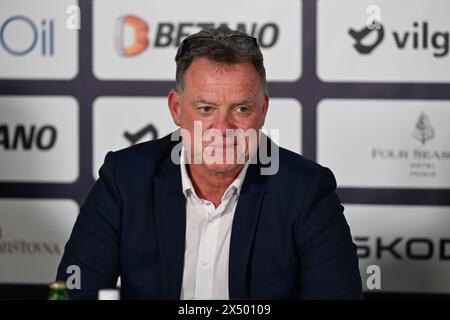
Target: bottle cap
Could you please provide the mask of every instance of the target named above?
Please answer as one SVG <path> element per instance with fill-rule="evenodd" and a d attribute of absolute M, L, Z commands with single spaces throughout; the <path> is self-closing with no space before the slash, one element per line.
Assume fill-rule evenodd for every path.
<path fill-rule="evenodd" d="M 119 290 L 115 289 L 102 289 L 98 291 L 98 300 L 119 300 L 120 298 L 120 294 Z"/>
<path fill-rule="evenodd" d="M 48 285 L 50 289 L 65 289 L 67 288 L 66 283 L 61 281 L 56 281 L 58 282 L 53 282 Z"/>

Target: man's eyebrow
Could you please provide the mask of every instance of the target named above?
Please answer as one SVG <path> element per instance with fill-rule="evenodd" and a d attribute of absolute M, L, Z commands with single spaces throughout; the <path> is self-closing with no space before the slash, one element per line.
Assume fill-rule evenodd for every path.
<path fill-rule="evenodd" d="M 198 97 L 191 100 L 191 105 L 203 104 L 216 106 L 219 104 L 218 103 L 210 101 L 206 99 Z M 255 99 L 253 97 L 249 97 L 244 99 L 235 101 L 230 104 L 230 106 L 235 107 L 235 106 L 251 104 L 255 103 Z"/>
<path fill-rule="evenodd" d="M 212 105 L 216 106 L 218 104 L 211 101 L 209 101 L 206 99 L 198 97 L 199 98 L 195 98 L 191 100 L 191 105 L 203 104 Z"/>
<path fill-rule="evenodd" d="M 242 105 L 253 104 L 255 101 L 255 99 L 251 97 L 247 98 L 245 98 L 245 99 L 234 102 L 229 105 L 233 106 L 237 106 Z"/>

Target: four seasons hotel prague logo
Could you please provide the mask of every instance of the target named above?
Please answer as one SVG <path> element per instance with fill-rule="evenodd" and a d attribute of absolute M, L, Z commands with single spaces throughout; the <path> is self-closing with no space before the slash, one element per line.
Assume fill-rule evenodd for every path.
<path fill-rule="evenodd" d="M 415 138 L 422 143 L 422 146 L 424 146 L 426 142 L 432 139 L 435 135 L 434 129 L 432 126 L 430 121 L 428 117 L 425 113 L 422 113 L 419 118 L 418 123 L 417 121 L 415 132 L 414 130 L 413 137 Z"/>

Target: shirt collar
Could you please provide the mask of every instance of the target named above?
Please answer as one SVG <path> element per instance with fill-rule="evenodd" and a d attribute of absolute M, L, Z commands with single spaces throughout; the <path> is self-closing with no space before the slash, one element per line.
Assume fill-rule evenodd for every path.
<path fill-rule="evenodd" d="M 190 192 L 196 195 L 196 193 L 191 180 L 187 172 L 186 164 L 187 162 L 187 156 L 183 145 L 182 147 L 180 157 L 180 163 L 182 186 L 182 190 L 185 197 L 187 198 Z M 222 199 L 226 197 L 231 191 L 231 190 L 235 191 L 238 196 L 239 196 L 245 177 L 249 165 L 249 161 L 247 161 L 236 178 L 233 181 L 224 193 Z"/>

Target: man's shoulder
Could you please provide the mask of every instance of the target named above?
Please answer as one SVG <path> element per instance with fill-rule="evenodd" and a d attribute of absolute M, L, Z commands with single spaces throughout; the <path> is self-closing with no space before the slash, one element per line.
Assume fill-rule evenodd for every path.
<path fill-rule="evenodd" d="M 303 175 L 305 174 L 312 175 L 316 174 L 319 170 L 325 168 L 313 160 L 308 159 L 303 156 L 299 154 L 284 148 L 280 147 L 279 150 L 279 174 L 289 176 L 296 176 L 300 174 Z"/>
<path fill-rule="evenodd" d="M 321 184 L 331 189 L 336 187 L 336 181 L 333 173 L 326 167 L 297 153 L 291 151 L 281 147 L 279 149 L 279 157 L 278 170 L 275 175 L 269 176 L 269 181 L 283 189 L 302 186 L 307 189 L 314 180 L 319 180 Z"/>
<path fill-rule="evenodd" d="M 116 170 L 126 169 L 126 171 L 136 169 L 136 170 L 153 169 L 158 168 L 171 152 L 177 141 L 171 141 L 171 134 L 167 135 L 167 136 L 157 139 L 136 144 L 132 146 L 113 152 L 114 156 L 114 163 Z"/>

